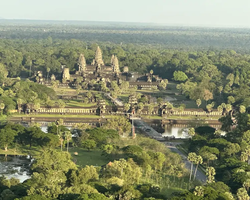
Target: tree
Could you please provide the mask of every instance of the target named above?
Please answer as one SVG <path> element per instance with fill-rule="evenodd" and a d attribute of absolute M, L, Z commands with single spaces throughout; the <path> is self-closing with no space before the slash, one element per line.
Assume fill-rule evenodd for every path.
<path fill-rule="evenodd" d="M 228 104 L 232 104 L 235 103 L 235 98 L 232 96 L 228 96 Z"/>
<path fill-rule="evenodd" d="M 15 131 L 10 128 L 3 128 L 2 130 L 1 128 L 0 135 L 0 146 L 5 148 L 3 149 L 6 151 L 8 151 L 8 147 L 12 142 L 13 144 L 14 139 L 17 134 L 16 131 Z"/>
<path fill-rule="evenodd" d="M 76 165 L 75 164 L 71 159 L 71 155 L 67 152 L 64 152 L 58 151 L 54 149 L 43 149 L 39 155 L 37 155 L 35 160 L 32 164 L 31 168 L 34 172 L 45 173 L 52 170 L 52 171 L 57 172 L 61 171 L 66 173 L 67 171 L 68 173 L 69 169 L 77 169 Z"/>
<path fill-rule="evenodd" d="M 5 107 L 5 104 L 4 103 L 0 103 L 1 114 L 3 114 L 3 111 Z"/>
<path fill-rule="evenodd" d="M 88 99 L 90 103 L 92 99 L 92 95 L 93 96 L 91 92 L 87 92 L 86 96 Z"/>
<path fill-rule="evenodd" d="M 213 183 L 214 181 L 214 177 L 216 173 L 215 174 L 215 169 L 212 167 L 208 167 L 206 170 L 207 179 L 207 183 Z"/>
<path fill-rule="evenodd" d="M 186 74 L 184 72 L 180 71 L 175 71 L 173 75 L 173 78 L 175 81 L 182 82 L 186 81 L 188 78 Z"/>
<path fill-rule="evenodd" d="M 4 84 L 7 78 L 8 74 L 8 72 L 5 67 L 1 62 L 0 65 L 0 85 L 1 83 L 3 87 L 4 85 Z"/>
<path fill-rule="evenodd" d="M 63 132 L 59 131 L 58 131 L 57 135 L 58 135 L 60 142 L 61 148 L 61 152 L 62 150 L 63 143 L 64 139 L 64 135 Z M 58 128 L 57 127 L 57 129 L 58 129 Z"/>
<path fill-rule="evenodd" d="M 94 140 L 88 139 L 82 142 L 82 147 L 88 149 L 89 152 L 91 150 L 89 149 L 94 149 L 96 146 L 96 142 Z"/>
<path fill-rule="evenodd" d="M 221 96 L 221 92 L 223 91 L 223 86 L 219 86 L 218 88 L 218 92 L 220 93 Z"/>
<path fill-rule="evenodd" d="M 231 156 L 233 154 L 234 156 L 236 152 L 237 154 L 240 150 L 240 147 L 238 143 L 229 143 L 224 150 L 227 155 Z"/>
<path fill-rule="evenodd" d="M 148 107 L 148 115 L 151 116 L 153 111 L 154 111 L 154 107 L 156 107 L 152 104 L 149 104 Z"/>
<path fill-rule="evenodd" d="M 224 108 L 223 108 L 220 104 L 217 108 L 218 111 L 222 113 Z"/>
<path fill-rule="evenodd" d="M 69 143 L 70 139 L 71 141 L 72 135 L 70 131 L 66 131 L 64 134 L 64 136 L 67 141 L 67 153 L 68 151 Z"/>
<path fill-rule="evenodd" d="M 167 83 L 166 82 L 162 80 L 159 84 L 159 89 L 161 90 L 165 90 L 167 86 Z"/>
<path fill-rule="evenodd" d="M 60 100 L 57 101 L 57 104 L 59 108 L 64 108 L 66 105 L 64 101 L 60 99 Z"/>
<path fill-rule="evenodd" d="M 204 96 L 203 97 L 206 102 L 212 99 L 213 99 L 213 95 L 209 90 L 205 89 L 204 92 Z"/>
<path fill-rule="evenodd" d="M 124 94 L 125 93 L 128 91 L 129 87 L 129 82 L 125 81 L 123 81 L 120 86 L 120 88 Z"/>
<path fill-rule="evenodd" d="M 250 179 L 248 179 L 243 183 L 243 187 L 248 191 L 249 191 L 250 185 Z"/>
<path fill-rule="evenodd" d="M 199 105 L 200 106 L 202 102 L 201 103 L 201 99 L 197 99 L 196 102 L 196 103 L 199 109 Z"/>
<path fill-rule="evenodd" d="M 33 173 L 31 179 L 31 187 L 27 191 L 28 195 L 41 195 L 45 197 L 50 198 L 56 199 L 60 193 L 61 194 L 63 190 L 64 191 L 67 179 L 66 174 L 67 173 L 72 170 L 76 170 L 77 168 L 75 164 L 71 159 L 71 155 L 67 152 L 60 152 L 54 149 L 44 149 L 40 154 L 36 156 L 36 158 L 31 167 Z"/>
<path fill-rule="evenodd" d="M 237 196 L 238 200 L 249 200 L 249 196 L 246 189 L 244 188 L 239 188 L 237 191 Z"/>
<path fill-rule="evenodd" d="M 158 99 L 157 97 L 157 102 L 159 105 L 163 103 L 163 100 L 160 96 Z"/>
<path fill-rule="evenodd" d="M 188 131 L 188 135 L 192 137 L 193 136 L 195 135 L 195 129 L 194 128 L 190 128 Z"/>
<path fill-rule="evenodd" d="M 130 104 L 126 103 L 125 102 L 124 107 L 125 112 L 128 112 L 130 108 Z"/>
<path fill-rule="evenodd" d="M 115 116 L 117 117 L 112 118 L 107 120 L 107 122 L 104 126 L 105 129 L 110 129 L 117 130 L 119 134 L 124 136 L 124 135 L 129 133 L 131 129 L 131 124 L 127 118 L 123 117 Z"/>
<path fill-rule="evenodd" d="M 47 74 L 47 83 L 48 81 L 48 80 L 50 69 L 49 67 L 46 68 Z"/>
<path fill-rule="evenodd" d="M 240 113 L 245 113 L 246 111 L 246 107 L 244 105 L 240 105 L 239 110 Z"/>
<path fill-rule="evenodd" d="M 194 163 L 197 156 L 196 153 L 192 153 L 192 152 L 188 154 L 188 158 L 187 158 L 189 162 L 191 162 L 190 178 L 189 181 L 191 181 L 191 179 L 193 171 L 193 161 Z"/>
<path fill-rule="evenodd" d="M 194 179 L 195 181 L 197 171 L 199 164 L 202 164 L 203 162 L 203 158 L 199 155 L 197 155 L 194 162 L 196 164 L 196 168 L 194 174 Z"/>
<path fill-rule="evenodd" d="M 232 105 L 228 104 L 226 104 L 225 108 L 228 113 L 232 110 Z"/>
<path fill-rule="evenodd" d="M 201 197 L 205 196 L 204 195 L 204 190 L 203 186 L 196 186 L 194 191 L 194 195 Z"/>
<path fill-rule="evenodd" d="M 17 101 L 18 108 L 19 114 L 21 113 L 23 101 L 22 99 L 18 98 Z"/>

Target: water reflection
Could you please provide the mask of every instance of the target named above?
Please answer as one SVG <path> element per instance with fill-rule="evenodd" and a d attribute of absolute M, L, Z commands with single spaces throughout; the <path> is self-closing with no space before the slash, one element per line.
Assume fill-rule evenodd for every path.
<path fill-rule="evenodd" d="M 159 123 L 160 124 L 152 124 L 148 123 L 150 126 L 160 133 L 162 133 L 163 138 L 164 137 L 175 138 L 189 138 L 188 132 L 188 128 L 191 126 L 187 124 L 165 124 L 163 125 Z M 210 126 L 214 128 L 219 129 L 221 128 L 221 125 L 208 125 L 207 123 L 207 126 Z"/>
<path fill-rule="evenodd" d="M 162 134 L 163 137 L 182 138 L 187 138 L 189 137 L 187 128 L 176 127 L 172 127 L 168 126 Z"/>
<path fill-rule="evenodd" d="M 30 169 L 31 159 L 26 157 L 27 156 L 14 156 L 4 155 L 0 155 L 0 176 L 3 175 L 7 177 L 8 178 L 16 178 L 20 180 L 20 182 L 22 182 L 30 178 Z"/>

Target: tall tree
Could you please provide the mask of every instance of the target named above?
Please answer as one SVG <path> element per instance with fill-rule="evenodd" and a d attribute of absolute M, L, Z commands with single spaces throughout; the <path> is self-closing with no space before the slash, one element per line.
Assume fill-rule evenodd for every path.
<path fill-rule="evenodd" d="M 67 151 L 68 153 L 69 144 L 70 139 L 71 141 L 72 135 L 70 131 L 66 131 L 64 134 L 64 136 L 67 141 Z"/>
<path fill-rule="evenodd" d="M 249 200 L 249 196 L 246 189 L 244 188 L 239 188 L 237 191 L 237 196 L 238 200 Z"/>
<path fill-rule="evenodd" d="M 188 154 L 188 158 L 187 158 L 190 163 L 191 161 L 191 164 L 190 177 L 189 181 L 191 181 L 191 179 L 193 171 L 193 163 L 194 163 L 197 156 L 196 153 L 192 152 Z"/>
<path fill-rule="evenodd" d="M 202 102 L 201 103 L 201 99 L 197 99 L 196 102 L 196 103 L 199 109 L 199 105 L 200 106 Z"/>
<path fill-rule="evenodd" d="M 196 168 L 194 174 L 194 179 L 195 181 L 197 171 L 199 164 L 202 164 L 203 162 L 203 160 L 201 156 L 199 155 L 197 155 L 194 162 L 196 164 Z"/>
<path fill-rule="evenodd" d="M 214 168 L 212 167 L 208 167 L 206 170 L 207 179 L 207 183 L 213 183 L 215 178 L 214 177 L 216 173 Z"/>

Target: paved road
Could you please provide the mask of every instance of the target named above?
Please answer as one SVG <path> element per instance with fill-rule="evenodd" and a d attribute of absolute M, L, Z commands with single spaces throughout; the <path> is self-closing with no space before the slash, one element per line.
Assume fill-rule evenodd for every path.
<path fill-rule="evenodd" d="M 111 97 L 110 93 L 108 93 L 106 94 L 108 98 L 110 98 L 115 104 L 119 106 L 123 106 L 123 102 L 118 99 L 113 99 L 115 98 Z"/>
<path fill-rule="evenodd" d="M 182 157 L 183 161 L 185 164 L 186 167 L 190 172 L 191 168 L 191 163 L 187 160 L 187 156 L 183 154 L 180 150 L 177 149 L 175 145 L 178 145 L 170 142 L 166 142 L 162 136 L 162 134 L 153 129 L 153 128 L 143 121 L 141 120 L 134 120 L 134 123 L 135 127 L 139 128 L 145 132 L 148 136 L 157 140 L 164 143 L 171 151 L 177 153 Z M 207 182 L 206 181 L 206 177 L 204 173 L 199 169 L 197 170 L 196 179 L 197 179 L 203 183 Z M 193 173 L 194 173 L 196 165 L 194 165 L 193 168 Z"/>

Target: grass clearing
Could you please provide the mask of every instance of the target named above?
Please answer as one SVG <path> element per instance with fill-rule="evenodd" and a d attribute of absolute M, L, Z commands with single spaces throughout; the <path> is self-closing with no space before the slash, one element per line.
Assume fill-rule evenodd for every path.
<path fill-rule="evenodd" d="M 96 103 L 84 103 L 80 101 L 82 100 L 65 100 L 66 106 L 67 107 L 89 107 L 96 106 Z"/>
<path fill-rule="evenodd" d="M 74 148 L 70 148 L 69 151 L 71 153 L 73 161 L 78 165 L 81 167 L 83 167 L 87 165 L 100 166 L 107 164 L 110 160 L 108 159 L 104 156 L 102 156 L 102 151 L 97 149 L 96 149 L 89 151 L 86 149 L 75 147 Z M 77 156 L 73 154 L 75 153 L 73 152 L 77 152 L 78 154 Z"/>

